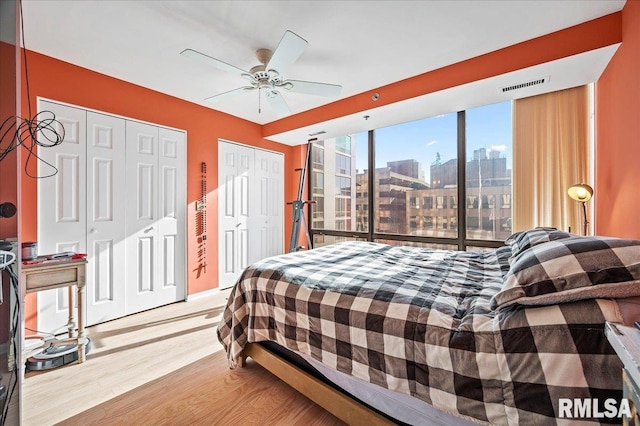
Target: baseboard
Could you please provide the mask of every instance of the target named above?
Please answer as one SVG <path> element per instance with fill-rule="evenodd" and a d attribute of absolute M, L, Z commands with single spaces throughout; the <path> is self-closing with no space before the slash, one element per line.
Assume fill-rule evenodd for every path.
<path fill-rule="evenodd" d="M 202 292 L 200 292 L 193 294 L 187 295 L 186 302 L 191 301 L 206 297 L 212 296 L 219 293 L 222 290 L 218 288 L 214 288 L 216 289 L 207 290 Z M 224 290 L 226 289 L 221 289 Z"/>

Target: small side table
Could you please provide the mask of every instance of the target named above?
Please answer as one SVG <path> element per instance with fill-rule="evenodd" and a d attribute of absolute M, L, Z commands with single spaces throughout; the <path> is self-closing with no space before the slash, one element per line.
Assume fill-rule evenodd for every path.
<path fill-rule="evenodd" d="M 85 349 L 88 340 L 85 336 L 84 323 L 85 266 L 87 259 L 76 259 L 74 260 L 60 260 L 29 265 L 22 265 L 21 280 L 25 283 L 26 293 L 35 292 L 63 287 L 68 287 L 69 323 L 69 338 L 74 340 L 78 347 L 78 363 L 82 363 L 86 360 Z M 77 313 L 74 308 L 73 299 L 73 289 L 75 285 L 77 293 Z M 77 317 L 77 333 L 73 330 Z"/>
<path fill-rule="evenodd" d="M 631 411 L 631 418 L 623 418 L 623 425 L 636 426 L 640 426 L 640 417 L 638 411 L 640 408 L 640 378 L 640 330 L 636 328 L 618 324 L 606 323 L 605 330 L 605 334 L 620 359 L 624 363 L 623 378 L 623 397 L 629 400 Z"/>

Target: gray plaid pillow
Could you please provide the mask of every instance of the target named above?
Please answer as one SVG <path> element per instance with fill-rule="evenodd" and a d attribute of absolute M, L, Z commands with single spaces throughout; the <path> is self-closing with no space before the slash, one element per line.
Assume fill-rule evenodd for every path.
<path fill-rule="evenodd" d="M 506 239 L 505 244 L 511 248 L 512 255 L 508 263 L 513 263 L 518 255 L 519 255 L 526 250 L 536 245 L 551 241 L 573 237 L 574 235 L 567 232 L 561 231 L 556 228 L 550 227 L 538 227 L 526 230 L 515 233 Z"/>
<path fill-rule="evenodd" d="M 621 239 L 610 237 L 584 237 L 575 236 L 536 245 L 520 253 L 513 262 L 504 280 L 502 290 L 491 299 L 491 309 L 496 310 L 513 304 L 530 305 L 546 305 L 592 298 L 614 298 L 636 296 L 640 295 L 640 241 Z"/>

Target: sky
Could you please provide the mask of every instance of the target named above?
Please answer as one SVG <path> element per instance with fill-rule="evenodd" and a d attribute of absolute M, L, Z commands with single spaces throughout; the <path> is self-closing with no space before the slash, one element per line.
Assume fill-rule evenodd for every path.
<path fill-rule="evenodd" d="M 376 156 L 376 167 L 385 167 L 388 161 L 415 159 L 421 162 L 426 180 L 429 181 L 429 167 L 436 159 L 438 152 L 442 163 L 457 157 L 457 115 L 456 112 L 375 130 Z M 507 160 L 507 167 L 511 169 L 512 159 L 512 137 L 511 100 L 506 102 L 468 109 L 466 115 L 467 159 L 472 159 L 473 151 L 479 148 L 498 150 Z M 367 132 L 356 134 L 356 167 L 359 172 L 367 168 Z"/>

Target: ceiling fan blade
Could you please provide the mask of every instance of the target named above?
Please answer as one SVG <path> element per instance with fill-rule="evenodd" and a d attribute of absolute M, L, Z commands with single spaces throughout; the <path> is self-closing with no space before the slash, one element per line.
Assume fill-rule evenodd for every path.
<path fill-rule="evenodd" d="M 266 66 L 266 70 L 276 70 L 281 76 L 285 71 L 285 70 L 297 60 L 307 47 L 308 42 L 291 31 L 286 31 L 272 55 Z"/>
<path fill-rule="evenodd" d="M 268 102 L 278 117 L 281 118 L 290 115 L 291 111 L 285 100 L 280 92 L 274 90 L 270 90 L 266 92 L 266 97 Z"/>
<path fill-rule="evenodd" d="M 186 57 L 193 58 L 199 60 L 219 69 L 230 73 L 244 75 L 244 74 L 251 75 L 247 72 L 239 68 L 204 54 L 191 49 L 185 49 L 179 54 Z"/>
<path fill-rule="evenodd" d="M 226 99 L 232 98 L 238 96 L 247 91 L 255 90 L 256 88 L 252 86 L 244 86 L 246 87 L 241 87 L 230 91 L 219 94 L 205 98 L 205 102 L 217 102 Z"/>
<path fill-rule="evenodd" d="M 323 83 L 294 80 L 286 80 L 278 86 L 292 92 L 329 97 L 338 97 L 343 86 L 338 85 Z"/>

